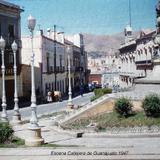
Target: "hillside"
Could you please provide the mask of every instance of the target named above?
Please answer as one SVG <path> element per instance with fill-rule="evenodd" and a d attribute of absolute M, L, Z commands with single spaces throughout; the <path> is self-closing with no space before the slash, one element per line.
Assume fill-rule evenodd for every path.
<path fill-rule="evenodd" d="M 96 54 L 96 53 L 101 55 L 105 54 L 106 55 L 113 55 L 116 51 L 117 53 L 119 46 L 120 48 L 120 44 L 124 43 L 124 33 L 119 33 L 112 35 L 100 35 L 86 34 L 85 32 L 84 36 L 84 40 L 85 46 L 86 51 L 91 55 L 92 54 Z M 138 32 L 134 32 L 133 35 L 134 38 L 138 36 L 139 32 L 137 31 Z"/>

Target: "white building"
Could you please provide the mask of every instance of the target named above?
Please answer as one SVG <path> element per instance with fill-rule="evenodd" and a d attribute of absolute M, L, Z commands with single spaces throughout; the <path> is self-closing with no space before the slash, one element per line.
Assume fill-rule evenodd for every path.
<path fill-rule="evenodd" d="M 126 29 L 125 30 L 125 43 L 121 45 L 120 49 L 118 50 L 120 51 L 119 58 L 121 62 L 120 79 L 121 83 L 120 84 L 122 88 L 126 87 L 130 87 L 132 86 L 134 82 L 139 83 L 145 79 L 148 79 L 150 76 L 150 79 L 154 79 L 153 76 L 155 68 L 156 67 L 153 58 L 154 60 L 155 45 L 153 41 L 155 35 L 155 31 L 146 31 L 144 30 L 140 32 L 139 37 L 135 38 L 136 39 L 131 38 L 132 34 L 132 30 L 130 28 L 129 31 Z"/>
<path fill-rule="evenodd" d="M 33 39 L 33 48 L 35 56 L 35 72 L 36 90 L 43 94 L 45 96 L 48 90 L 49 91 L 55 90 L 55 88 L 63 93 L 65 93 L 66 89 L 66 70 L 67 70 L 66 66 L 66 61 L 65 48 L 64 44 L 58 42 L 54 42 L 54 40 L 45 36 L 39 32 L 39 34 L 35 35 Z M 30 75 L 30 68 L 29 66 L 30 64 L 31 48 L 30 37 L 28 36 L 24 36 L 26 37 L 22 37 L 22 57 L 23 71 L 24 75 L 23 77 L 23 81 L 24 93 L 29 94 L 31 82 Z M 56 67 L 55 64 L 55 59 L 56 61 Z"/>
<path fill-rule="evenodd" d="M 80 47 L 75 45 L 74 40 L 73 42 L 66 39 L 64 39 L 64 34 L 58 41 L 58 34 L 54 36 L 52 31 L 48 30 L 46 37 L 42 31 L 37 32 L 33 39 L 33 48 L 35 56 L 35 74 L 36 88 L 37 94 L 41 95 L 46 96 L 47 92 L 56 90 L 61 91 L 62 95 L 64 94 L 68 94 L 68 54 L 70 54 L 71 74 L 71 84 L 73 93 L 75 92 L 79 92 L 80 83 L 86 83 L 86 73 L 87 69 L 86 60 L 86 53 L 83 45 Z M 26 37 L 22 37 L 22 51 L 23 77 L 23 89 L 25 96 L 29 96 L 31 86 L 30 67 L 31 45 L 31 41 L 29 36 L 24 36 Z M 68 52 L 67 47 L 70 46 L 70 50 Z M 79 44 L 83 44 L 80 41 Z M 83 35 L 78 36 L 81 37 Z M 80 39 L 76 40 L 82 40 Z"/>
<path fill-rule="evenodd" d="M 92 75 L 101 74 L 101 83 L 102 87 L 111 87 L 111 88 L 115 85 L 119 84 L 119 68 L 120 70 L 119 58 L 116 57 L 118 56 L 112 55 L 106 55 L 108 56 L 98 57 L 94 57 L 88 56 L 88 69 L 92 70 L 90 75 L 92 78 Z M 96 76 L 94 76 L 94 80 L 96 80 Z M 97 75 L 97 82 L 99 78 Z"/>

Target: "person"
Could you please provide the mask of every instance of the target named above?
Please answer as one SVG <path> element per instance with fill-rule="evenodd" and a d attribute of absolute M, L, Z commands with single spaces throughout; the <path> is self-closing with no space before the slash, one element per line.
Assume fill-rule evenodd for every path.
<path fill-rule="evenodd" d="M 49 91 L 47 95 L 47 101 L 48 103 L 52 102 L 52 92 Z"/>
<path fill-rule="evenodd" d="M 92 84 L 90 83 L 89 82 L 88 86 L 90 93 L 92 90 Z"/>
<path fill-rule="evenodd" d="M 80 87 L 80 95 L 83 96 L 84 89 L 82 84 Z"/>

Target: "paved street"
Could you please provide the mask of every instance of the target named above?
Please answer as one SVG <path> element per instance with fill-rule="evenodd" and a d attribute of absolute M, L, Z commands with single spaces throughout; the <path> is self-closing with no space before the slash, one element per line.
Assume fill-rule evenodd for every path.
<path fill-rule="evenodd" d="M 37 107 L 37 112 L 38 116 L 45 114 L 48 114 L 60 111 L 66 109 L 67 101 L 68 100 L 65 100 L 61 102 L 56 102 L 47 104 L 39 105 Z M 93 93 L 86 93 L 88 94 L 84 94 L 83 97 L 80 96 L 73 98 L 73 104 L 76 105 L 84 105 L 90 102 L 90 99 L 93 95 Z M 28 107 L 20 109 L 20 110 L 22 117 L 22 121 L 23 119 L 27 119 L 29 118 L 31 114 L 30 107 Z M 9 110 L 8 113 L 9 119 L 11 119 L 11 117 L 13 114 L 13 110 Z"/>
<path fill-rule="evenodd" d="M 159 94 L 159 89 L 156 88 L 160 86 L 156 85 L 146 85 L 140 84 L 142 85 L 136 85 L 133 90 L 125 92 L 121 92 L 109 94 L 110 97 L 126 97 L 134 99 L 142 99 L 147 95 L 151 93 L 155 93 Z M 67 104 L 67 100 L 65 100 L 61 102 L 56 102 L 47 104 L 39 105 L 37 107 L 37 112 L 38 116 L 42 115 L 56 112 L 61 111 L 65 109 Z M 82 105 L 86 104 L 90 102 L 90 99 L 93 95 L 93 93 L 87 93 L 86 95 L 85 93 L 83 97 L 80 96 L 73 98 L 73 103 L 76 105 Z M 22 119 L 27 119 L 29 118 L 31 113 L 30 111 L 30 107 L 25 107 L 27 108 L 21 108 L 20 111 L 22 115 Z M 10 119 L 13 114 L 13 110 L 9 110 L 8 113 Z"/>

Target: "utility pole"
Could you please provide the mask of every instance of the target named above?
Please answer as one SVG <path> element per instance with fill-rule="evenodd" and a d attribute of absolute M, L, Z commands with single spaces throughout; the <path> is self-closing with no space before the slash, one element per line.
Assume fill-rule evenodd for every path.
<path fill-rule="evenodd" d="M 56 25 L 54 25 L 54 67 L 55 81 L 55 92 L 57 88 L 57 86 L 56 88 L 57 80 L 57 73 L 56 60 Z"/>
<path fill-rule="evenodd" d="M 130 28 L 132 24 L 131 19 L 131 1 L 129 0 L 129 20 Z"/>

